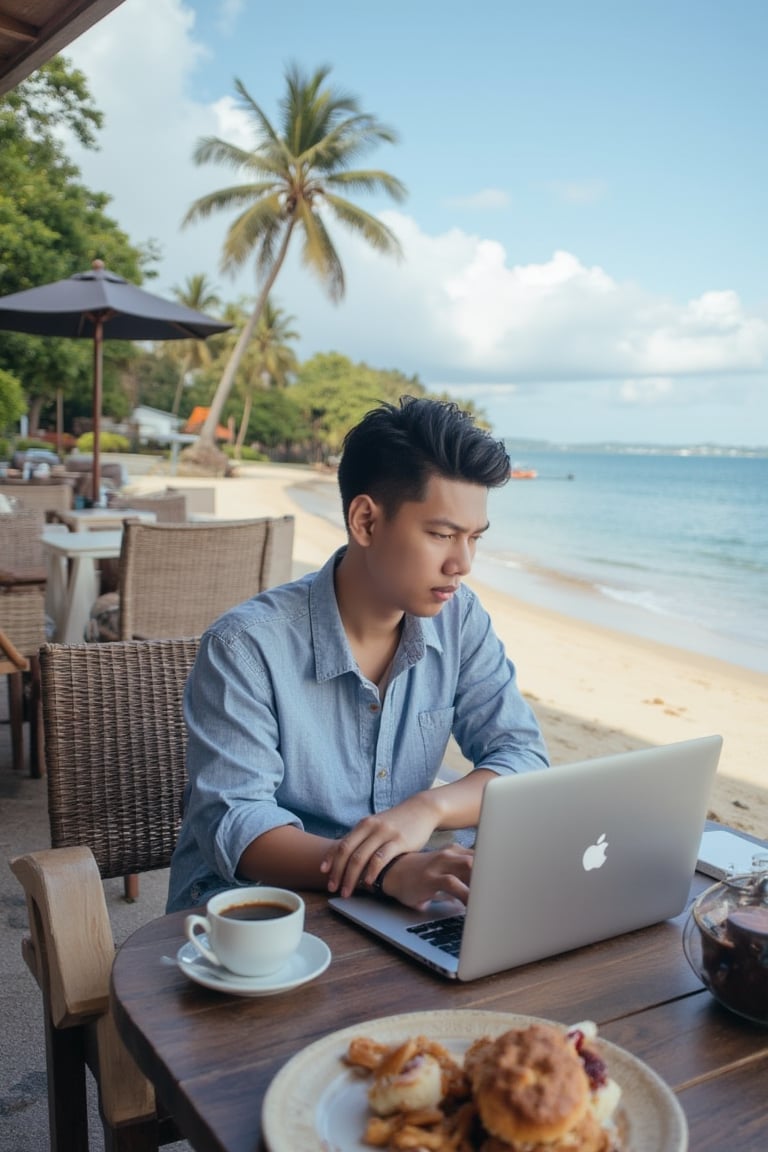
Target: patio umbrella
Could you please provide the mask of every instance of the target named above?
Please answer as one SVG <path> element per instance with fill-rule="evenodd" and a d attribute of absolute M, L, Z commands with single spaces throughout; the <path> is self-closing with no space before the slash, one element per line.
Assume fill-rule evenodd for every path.
<path fill-rule="evenodd" d="M 102 398 L 102 343 L 104 339 L 155 341 L 196 338 L 202 339 L 230 328 L 230 324 L 220 322 L 182 305 L 147 292 L 105 268 L 102 260 L 94 260 L 93 269 L 53 283 L 0 297 L 0 329 L 36 335 L 91 339 L 93 343 L 93 498 L 97 501 L 100 489 L 100 463 L 99 440 Z"/>

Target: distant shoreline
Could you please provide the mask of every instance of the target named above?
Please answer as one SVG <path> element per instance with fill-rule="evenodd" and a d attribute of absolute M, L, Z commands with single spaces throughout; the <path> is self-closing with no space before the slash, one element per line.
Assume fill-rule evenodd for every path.
<path fill-rule="evenodd" d="M 545 453 L 549 455 L 567 454 L 606 454 L 629 455 L 680 456 L 704 456 L 738 458 L 768 458 L 768 446 L 730 446 L 710 444 L 672 445 L 618 443 L 614 442 L 578 443 L 574 444 L 519 440 L 501 437 L 510 456 L 523 456 L 527 453 Z"/>

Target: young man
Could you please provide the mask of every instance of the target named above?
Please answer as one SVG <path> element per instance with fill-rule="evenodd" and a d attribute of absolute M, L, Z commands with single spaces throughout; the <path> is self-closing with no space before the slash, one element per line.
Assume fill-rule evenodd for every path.
<path fill-rule="evenodd" d="M 383 404 L 367 414 L 345 439 L 338 479 L 349 542 L 319 572 L 263 593 L 223 615 L 205 634 L 185 695 L 189 777 L 182 830 L 171 868 L 169 911 L 203 903 L 217 890 L 254 881 L 348 895 L 358 887 L 373 888 L 416 908 L 442 891 L 466 901 L 473 853 L 456 842 L 430 850 L 432 833 L 477 825 L 484 784 L 495 774 L 527 771 L 547 765 L 547 755 L 535 718 L 516 687 L 515 671 L 476 596 L 462 585 L 487 524 L 487 491 L 507 482 L 510 464 L 506 451 L 454 404 L 404 397 L 398 406 Z M 458 781 L 432 789 L 451 733 L 475 768 Z"/>

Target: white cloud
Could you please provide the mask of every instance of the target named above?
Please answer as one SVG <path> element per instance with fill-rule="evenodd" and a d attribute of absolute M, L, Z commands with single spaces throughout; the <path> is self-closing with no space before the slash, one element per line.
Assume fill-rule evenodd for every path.
<path fill-rule="evenodd" d="M 215 120 L 214 134 L 222 139 L 243 149 L 250 149 L 254 147 L 254 136 L 253 121 L 233 97 L 227 96 L 217 101 L 212 108 Z"/>

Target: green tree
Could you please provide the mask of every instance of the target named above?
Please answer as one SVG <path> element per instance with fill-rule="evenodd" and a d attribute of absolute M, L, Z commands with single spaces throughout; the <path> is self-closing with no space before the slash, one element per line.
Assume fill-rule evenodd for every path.
<path fill-rule="evenodd" d="M 427 393 L 417 376 L 408 377 L 396 370 L 379 370 L 362 363 L 355 363 L 336 352 L 319 354 L 303 364 L 298 372 L 296 382 L 290 391 L 311 433 L 310 458 L 317 462 L 339 453 L 346 431 L 361 419 L 364 414 L 382 401 L 395 403 L 404 394 L 422 396 Z"/>
<path fill-rule="evenodd" d="M 288 344 L 298 338 L 299 333 L 290 327 L 295 317 L 288 315 L 268 297 L 259 319 L 254 336 L 241 361 L 241 367 L 236 383 L 243 395 L 243 408 L 235 446 L 236 456 L 240 453 L 249 424 L 254 392 L 258 388 L 286 387 L 290 375 L 296 371 L 297 361 L 294 351 Z"/>
<path fill-rule="evenodd" d="M 306 452 L 301 450 L 309 443 L 309 430 L 293 395 L 294 389 L 290 387 L 255 391 L 248 427 L 249 440 L 274 459 L 291 457 L 297 460 L 306 460 Z"/>
<path fill-rule="evenodd" d="M 189 376 L 211 365 L 213 359 L 211 350 L 205 340 L 190 339 L 165 342 L 164 354 L 176 363 L 178 370 L 178 379 L 171 412 L 178 416 L 182 392 Z M 220 297 L 204 272 L 188 276 L 183 287 L 175 286 L 172 290 L 177 300 L 188 308 L 205 313 L 219 310 L 221 303 Z"/>
<path fill-rule="evenodd" d="M 398 201 L 406 195 L 402 183 L 384 170 L 351 168 L 353 161 L 380 142 L 395 142 L 395 132 L 359 108 L 357 99 L 325 85 L 330 69 L 323 66 L 308 77 L 294 64 L 286 72 L 287 91 L 280 102 L 280 123 L 276 128 L 239 79 L 235 84 L 241 106 L 253 122 L 257 145 L 250 151 L 216 137 L 201 138 L 193 155 L 198 164 L 217 162 L 245 175 L 247 182 L 224 188 L 194 201 L 185 218 L 185 226 L 219 211 L 239 210 L 226 235 L 221 270 L 236 271 L 254 255 L 262 286 L 249 319 L 243 328 L 216 391 L 198 443 L 187 453 L 200 459 L 213 448 L 215 430 L 243 354 L 255 330 L 266 301 L 283 264 L 295 230 L 302 234 L 302 261 L 319 276 L 334 302 L 342 298 L 345 288 L 343 269 L 325 221 L 326 215 L 363 238 L 380 253 L 400 255 L 400 246 L 394 234 L 379 220 L 339 192 L 383 192 Z"/>
<path fill-rule="evenodd" d="M 0 99 L 0 296 L 67 277 L 88 268 L 96 256 L 128 279 L 140 283 L 147 263 L 156 258 L 150 249 L 135 247 L 106 211 L 109 198 L 82 185 L 78 168 L 67 157 L 62 125 L 85 145 L 92 148 L 102 117 L 91 101 L 84 75 L 58 56 Z M 4 332 L 0 334 L 0 367 L 12 373 L 21 382 L 29 411 L 31 431 L 36 430 L 42 409 L 54 406 L 59 387 L 67 401 L 78 397 L 89 411 L 92 380 L 92 345 L 90 340 L 66 340 Z M 120 373 L 130 346 L 107 340 L 104 347 L 104 388 L 105 408 L 112 396 L 120 401 Z"/>
<path fill-rule="evenodd" d="M 25 404 L 22 389 L 18 380 L 10 373 L 0 368 L 0 434 L 7 432 L 10 428 L 25 412 Z"/>

